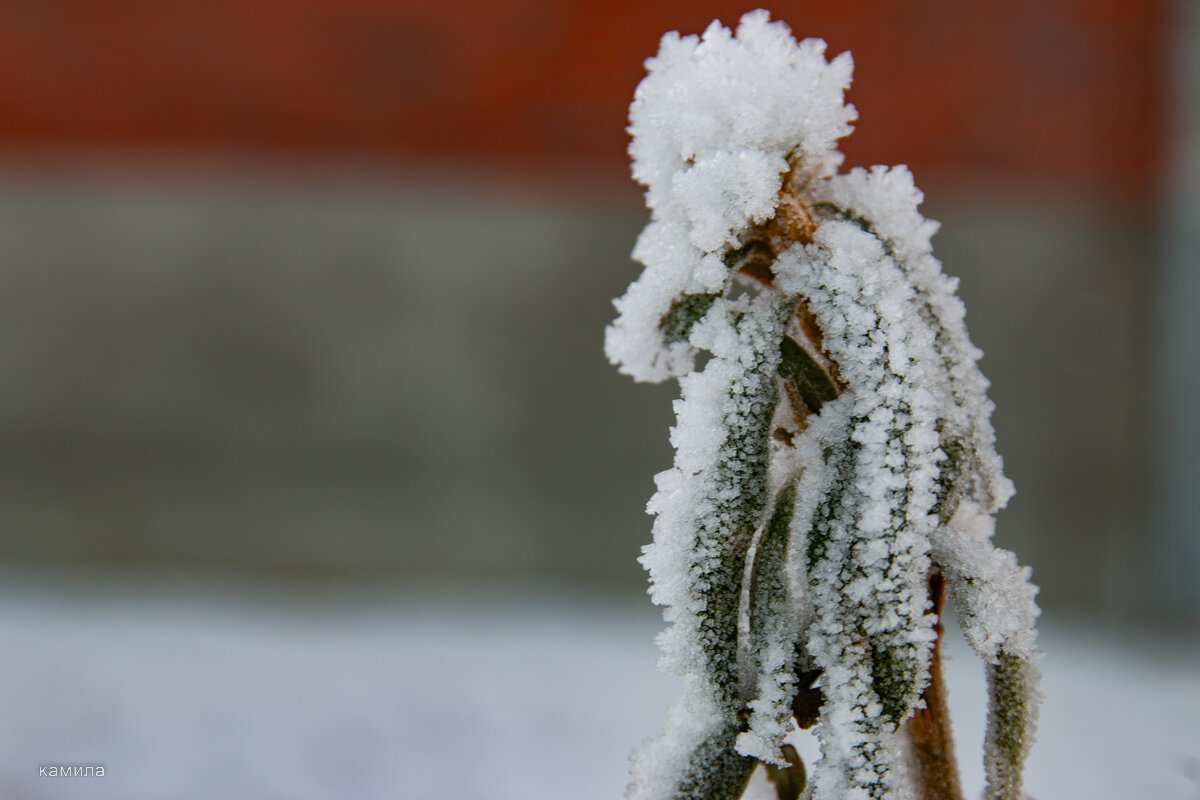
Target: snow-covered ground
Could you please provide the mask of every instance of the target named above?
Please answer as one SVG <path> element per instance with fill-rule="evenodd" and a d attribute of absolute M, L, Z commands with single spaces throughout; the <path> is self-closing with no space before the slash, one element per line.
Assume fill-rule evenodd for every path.
<path fill-rule="evenodd" d="M 658 612 L 635 596 L 622 606 L 605 597 L 549 590 L 484 594 L 404 587 L 310 594 L 265 590 L 250 584 L 181 578 L 142 579 L 0 574 L 0 797 L 9 800 L 76 798 L 125 800 L 308 799 L 514 800 L 620 798 L 627 779 L 628 754 L 641 739 L 656 734 L 678 684 L 654 669 Z M 1200 798 L 1200 641 L 1193 635 L 1101 630 L 1050 618 L 1043 627 L 1045 703 L 1026 787 L 1039 800 L 1191 799 Z M 948 674 L 965 781 L 971 794 L 983 784 L 977 757 L 985 708 L 979 663 L 951 636 Z M 39 777 L 43 765 L 104 765 L 105 777 Z M 811 762 L 812 740 L 800 742 Z"/>

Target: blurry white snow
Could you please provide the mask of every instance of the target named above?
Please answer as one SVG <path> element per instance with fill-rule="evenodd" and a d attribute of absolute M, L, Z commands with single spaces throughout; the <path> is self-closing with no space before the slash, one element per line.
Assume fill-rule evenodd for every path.
<path fill-rule="evenodd" d="M 447 590 L 379 589 L 317 598 L 226 582 L 128 579 L 0 573 L 0 797 L 10 800 L 74 798 L 135 800 L 284 799 L 514 800 L 620 798 L 627 780 L 628 754 L 643 739 L 657 734 L 679 683 L 655 671 L 658 611 L 636 596 L 623 606 L 601 597 L 530 590 L 522 595 L 452 595 Z M 1070 628 L 1050 618 L 1042 628 L 1045 703 L 1026 788 L 1037 800 L 1200 799 L 1200 643 L 1194 635 Z M 984 708 L 982 669 L 960 639 L 952 635 L 947 671 L 967 794 L 975 796 L 983 783 L 979 757 Z M 38 767 L 52 765 L 104 765 L 105 777 L 38 777 Z M 810 736 L 800 743 L 809 763 L 815 755 Z"/>

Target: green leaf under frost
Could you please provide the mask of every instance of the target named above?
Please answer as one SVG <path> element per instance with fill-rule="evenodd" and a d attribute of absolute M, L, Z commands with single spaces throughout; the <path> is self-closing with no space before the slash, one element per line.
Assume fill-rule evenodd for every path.
<path fill-rule="evenodd" d="M 815 509 L 806 550 L 811 585 L 815 588 L 816 625 L 835 626 L 832 663 L 860 677 L 865 685 L 850 694 L 833 692 L 825 701 L 820 724 L 848 724 L 855 728 L 854 760 L 839 764 L 848 786 L 862 791 L 864 797 L 885 798 L 899 786 L 894 766 L 895 754 L 885 744 L 884 737 L 906 719 L 919 696 L 922 668 L 919 647 L 908 641 L 904 631 L 893 630 L 868 633 L 869 622 L 877 616 L 877 596 L 856 600 L 845 594 L 845 587 L 865 572 L 858 559 L 866 552 L 856 523 L 862 513 L 863 495 L 857 479 L 863 470 L 864 446 L 856 441 L 853 433 L 865 420 L 851 417 L 842 432 L 842 441 L 829 443 L 823 455 L 828 474 L 826 488 Z M 871 697 L 878 702 L 882 713 L 870 712 Z M 906 575 L 891 580 L 908 580 Z"/>
<path fill-rule="evenodd" d="M 749 731 L 757 749 L 751 752 L 768 762 L 780 760 L 784 755 L 780 749 L 792 715 L 792 701 L 796 691 L 796 652 L 794 647 L 779 647 L 780 643 L 793 641 L 798 633 L 791 627 L 792 609 L 787 568 L 791 539 L 791 525 L 796 505 L 797 485 L 790 480 L 777 495 L 772 514 L 761 535 L 751 569 L 748 598 L 748 610 L 751 677 L 757 699 L 749 719 Z"/>
<path fill-rule="evenodd" d="M 837 387 L 822 367 L 793 338 L 785 336 L 781 343 L 781 360 L 778 373 L 793 387 L 810 411 L 818 413 L 825 402 L 829 402 L 838 396 Z"/>
<path fill-rule="evenodd" d="M 778 493 L 773 512 L 760 540 L 751 573 L 749 616 L 750 632 L 753 647 L 758 650 L 771 622 L 787 613 L 789 602 L 787 590 L 788 581 L 786 571 L 791 522 L 794 515 L 797 489 L 795 483 L 790 482 Z"/>
<path fill-rule="evenodd" d="M 754 533 L 762 518 L 767 502 L 767 475 L 771 422 L 779 398 L 775 380 L 779 350 L 761 343 L 777 341 L 792 305 L 780 302 L 770 315 L 730 315 L 740 338 L 753 353 L 752 363 L 742 363 L 743 369 L 733 376 L 728 390 L 732 401 L 723 419 L 724 438 L 716 453 L 705 491 L 711 505 L 695 519 L 697 552 L 704 556 L 694 567 L 701 605 L 698 617 L 699 635 L 707 676 L 715 688 L 717 706 L 734 715 L 740 711 L 738 653 L 738 624 L 747 553 Z"/>
<path fill-rule="evenodd" d="M 831 473 L 828 486 L 814 512 L 813 519 L 807 538 L 806 558 L 809 576 L 817 574 L 823 560 L 828 554 L 828 544 L 831 537 L 830 526 L 841 516 L 846 515 L 845 502 L 860 447 L 857 443 L 848 440 L 838 446 L 826 448 L 822 458 Z M 814 584 L 816 579 L 810 579 Z"/>
<path fill-rule="evenodd" d="M 946 457 L 940 462 L 936 488 L 936 499 L 932 511 L 942 525 L 947 524 L 964 498 L 969 494 L 966 471 L 970 459 L 965 445 L 961 438 L 943 436 L 940 446 Z"/>
<path fill-rule="evenodd" d="M 859 226 L 862 230 L 878 239 L 889 257 L 895 257 L 895 251 L 891 242 L 878 234 L 874 222 L 862 215 L 841 207 L 834 203 L 828 202 L 820 202 L 815 204 L 814 208 L 834 214 Z"/>
<path fill-rule="evenodd" d="M 728 250 L 722 256 L 723 263 L 731 270 L 738 269 L 753 257 L 765 255 L 773 260 L 773 256 L 768 255 L 769 251 L 766 245 L 757 241 L 751 241 L 739 247 Z"/>
<path fill-rule="evenodd" d="M 735 749 L 735 743 L 740 731 L 737 723 L 731 723 L 707 738 L 691 752 L 687 767 L 675 789 L 672 800 L 738 800 L 742 795 L 757 763 L 756 759 L 738 754 Z"/>
<path fill-rule="evenodd" d="M 686 294 L 676 299 L 659 323 L 659 329 L 662 333 L 664 342 L 668 345 L 686 341 L 696 323 L 706 315 L 716 300 L 720 297 L 720 293 L 707 293 L 703 294 Z"/>
<path fill-rule="evenodd" d="M 705 518 L 699 520 L 699 538 L 709 548 L 717 548 L 722 553 L 715 566 L 708 567 L 704 583 L 707 587 L 703 594 L 703 609 L 699 613 L 699 624 L 709 678 L 720 688 L 719 704 L 727 708 L 738 706 L 737 688 L 739 681 L 737 662 L 738 623 L 742 583 L 750 541 L 762 515 L 765 504 L 769 425 L 775 404 L 774 392 L 759 386 L 757 395 L 763 402 L 755 404 L 758 412 L 739 420 L 730 427 L 730 436 L 722 447 L 714 482 L 722 499 Z M 740 492 L 730 492 L 727 487 L 736 487 Z"/>
<path fill-rule="evenodd" d="M 1025 759 L 1032 745 L 1036 710 L 1036 699 L 1033 687 L 1036 682 L 1036 668 L 1030 661 L 1001 650 L 996 663 L 988 665 L 989 710 L 985 762 L 987 781 L 985 796 L 988 800 L 1019 800 L 1022 796 L 1022 771 Z"/>
<path fill-rule="evenodd" d="M 871 644 L 871 662 L 872 688 L 878 696 L 884 712 L 897 727 L 908 716 L 917 693 L 917 683 L 919 676 L 919 664 L 911 652 L 912 646 L 888 647 Z"/>
<path fill-rule="evenodd" d="M 783 754 L 789 766 L 781 767 L 770 764 L 766 765 L 769 780 L 774 786 L 778 800 L 798 800 L 806 787 L 807 781 L 807 774 L 803 763 L 794 747 L 786 743 L 782 748 Z"/>

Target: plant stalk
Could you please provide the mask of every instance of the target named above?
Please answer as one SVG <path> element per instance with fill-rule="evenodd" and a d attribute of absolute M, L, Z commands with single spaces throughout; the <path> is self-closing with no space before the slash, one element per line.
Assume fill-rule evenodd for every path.
<path fill-rule="evenodd" d="M 930 659 L 930 681 L 923 694 L 924 708 L 918 708 L 906 724 L 908 734 L 912 747 L 912 760 L 917 796 L 923 800 L 964 800 L 955 752 L 949 713 L 947 693 L 941 667 L 940 649 L 944 632 L 942 621 L 942 610 L 944 602 L 944 579 L 940 570 L 935 566 L 930 569 L 928 582 L 932 611 L 937 617 L 934 627 L 936 635 Z"/>

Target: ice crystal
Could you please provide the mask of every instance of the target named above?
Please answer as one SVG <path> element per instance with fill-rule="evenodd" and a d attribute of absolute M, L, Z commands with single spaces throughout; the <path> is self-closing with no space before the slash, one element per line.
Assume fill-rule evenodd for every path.
<path fill-rule="evenodd" d="M 919 215 L 920 193 L 905 167 L 839 172 L 838 139 L 849 133 L 856 111 L 842 99 L 853 69 L 848 53 L 826 61 L 824 41 L 793 39 L 787 27 L 760 11 L 744 16 L 735 34 L 715 21 L 701 37 L 666 34 L 631 107 L 633 175 L 644 186 L 652 217 L 633 253 L 646 269 L 615 304 L 620 314 L 606 332 L 606 353 L 622 371 L 643 382 L 679 378 L 674 467 L 656 477 L 654 536 L 642 559 L 669 626 L 661 636 L 662 668 L 684 678 L 684 693 L 669 713 L 664 733 L 635 755 L 631 798 L 738 798 L 759 761 L 786 769 L 783 744 L 805 676 L 819 675 L 821 757 L 812 776 L 816 800 L 910 797 L 914 788 L 903 755 L 904 723 L 923 700 L 936 635 L 928 585 L 931 569 L 942 571 L 968 640 L 987 664 L 992 703 L 986 742 L 988 798 L 1019 799 L 1021 766 L 1032 740 L 1037 706 L 1034 588 L 1011 554 L 992 547 L 993 516 L 1013 493 L 994 446 L 987 387 L 964 324 L 964 309 L 930 247 L 937 225 Z"/>

